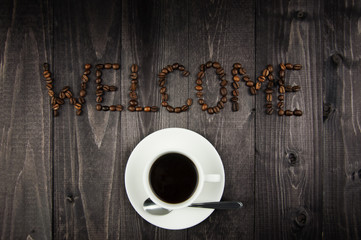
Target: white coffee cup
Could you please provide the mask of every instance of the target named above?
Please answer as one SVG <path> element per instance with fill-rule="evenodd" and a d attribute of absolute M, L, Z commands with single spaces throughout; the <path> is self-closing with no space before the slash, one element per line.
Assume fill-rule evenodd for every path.
<path fill-rule="evenodd" d="M 164 151 L 155 156 L 145 167 L 143 175 L 143 183 L 145 191 L 151 200 L 156 204 L 161 207 L 172 210 L 186 207 L 194 203 L 202 192 L 205 182 L 216 183 L 221 181 L 221 175 L 213 173 L 206 173 L 197 159 L 189 154 L 186 150 L 180 149 L 169 149 L 171 150 Z M 179 203 L 172 203 L 166 202 L 159 198 L 155 193 L 151 185 L 150 176 L 150 172 L 153 165 L 160 157 L 171 153 L 177 153 L 183 155 L 192 161 L 195 167 L 198 176 L 197 183 L 194 190 L 192 195 L 184 201 Z"/>

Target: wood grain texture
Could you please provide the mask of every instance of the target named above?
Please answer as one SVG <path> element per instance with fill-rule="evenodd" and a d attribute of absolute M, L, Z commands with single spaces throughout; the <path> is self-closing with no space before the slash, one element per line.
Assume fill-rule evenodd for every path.
<path fill-rule="evenodd" d="M 51 221 L 52 213 L 51 154 L 51 119 L 48 105 L 49 101 L 42 77 L 42 62 L 50 57 L 49 44 L 51 34 L 50 30 L 52 25 L 48 4 L 44 1 L 1 1 L 0 6 L 0 95 L 1 102 L 0 115 L 0 239 L 50 239 L 52 230 Z"/>
<path fill-rule="evenodd" d="M 255 229 L 256 239 L 320 239 L 322 230 L 321 222 L 322 216 L 320 210 L 322 206 L 322 111 L 321 107 L 322 99 L 322 83 L 316 80 L 322 78 L 322 63 L 321 40 L 323 5 L 318 2 L 308 1 L 257 1 L 256 26 L 256 56 L 257 76 L 261 75 L 261 71 L 270 63 L 275 66 L 275 77 L 278 78 L 279 64 L 288 62 L 302 64 L 302 71 L 286 71 L 286 85 L 301 85 L 301 91 L 296 93 L 286 93 L 285 109 L 301 109 L 304 113 L 302 117 L 279 117 L 276 112 L 270 116 L 265 114 L 265 95 L 262 90 L 257 96 L 256 123 L 256 153 L 255 157 L 256 165 L 255 171 L 256 197 L 256 225 Z M 278 101 L 272 100 L 275 110 Z M 278 91 L 272 95 L 277 100 Z"/>
<path fill-rule="evenodd" d="M 205 112 L 201 111 L 201 107 L 197 102 L 194 89 L 200 65 L 210 61 L 218 61 L 224 69 L 229 83 L 227 87 L 229 93 L 233 90 L 230 85 L 232 81 L 232 65 L 236 62 L 241 62 L 253 78 L 254 66 L 254 54 L 255 44 L 253 40 L 254 32 L 254 6 L 252 2 L 244 1 L 190 1 L 189 10 L 189 60 L 193 77 L 189 90 L 195 103 L 189 116 L 189 128 L 199 133 L 208 139 L 220 154 L 225 170 L 226 179 L 223 200 L 238 200 L 243 202 L 245 207 L 238 211 L 216 211 L 206 220 L 195 227 L 188 230 L 188 238 L 193 239 L 252 239 L 254 235 L 254 179 L 254 163 L 253 159 L 254 151 L 254 115 L 253 111 L 255 99 L 248 94 L 248 89 L 241 83 L 239 102 L 241 106 L 241 110 L 237 112 L 231 112 L 230 93 L 228 97 L 228 101 L 220 113 L 211 115 Z M 206 71 L 206 76 L 203 84 L 204 88 L 204 99 L 209 106 L 215 106 L 220 98 L 219 92 L 220 86 L 213 67 Z"/>
<path fill-rule="evenodd" d="M 330 4 L 325 5 L 324 40 L 323 96 L 324 104 L 324 186 L 323 228 L 325 239 L 361 239 L 361 210 L 359 206 L 361 201 L 361 126 L 361 113 L 359 104 L 361 100 L 361 87 L 359 83 L 361 71 L 361 66 L 360 62 L 361 54 L 361 3 L 357 1 L 335 1 Z"/>

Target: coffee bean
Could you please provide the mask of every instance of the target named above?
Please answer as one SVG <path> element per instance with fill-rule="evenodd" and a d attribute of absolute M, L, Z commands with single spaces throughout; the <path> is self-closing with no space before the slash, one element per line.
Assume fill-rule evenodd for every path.
<path fill-rule="evenodd" d="M 102 109 L 102 105 L 101 104 L 97 104 L 96 106 L 96 110 L 99 111 L 103 110 Z"/>
<path fill-rule="evenodd" d="M 187 105 L 190 106 L 192 105 L 193 101 L 193 99 L 189 98 L 188 98 L 186 102 Z"/>
<path fill-rule="evenodd" d="M 98 78 L 102 76 L 102 72 L 100 70 L 96 70 L 96 77 Z"/>
<path fill-rule="evenodd" d="M 224 74 L 224 69 L 220 67 L 221 68 L 217 68 L 216 70 L 216 74 L 220 75 L 223 74 Z"/>
<path fill-rule="evenodd" d="M 201 70 L 199 71 L 205 71 L 206 69 L 206 65 L 205 64 L 201 64 L 199 69 Z"/>
<path fill-rule="evenodd" d="M 266 112 L 268 115 L 272 115 L 274 110 L 272 109 L 274 108 L 268 108 L 267 107 Z"/>
<path fill-rule="evenodd" d="M 109 107 L 110 111 L 116 111 L 116 106 L 114 105 L 112 105 Z"/>
<path fill-rule="evenodd" d="M 97 84 L 96 90 L 103 89 L 103 85 L 101 84 Z"/>
<path fill-rule="evenodd" d="M 116 111 L 121 112 L 123 110 L 123 106 L 119 104 L 117 105 L 116 106 Z"/>
<path fill-rule="evenodd" d="M 202 91 L 203 89 L 203 87 L 199 85 L 198 85 L 194 88 L 198 91 Z"/>
<path fill-rule="evenodd" d="M 189 106 L 187 105 L 183 105 L 181 108 L 182 113 L 183 112 L 188 110 L 189 108 Z"/>
<path fill-rule="evenodd" d="M 166 74 L 162 72 L 161 71 L 158 75 L 158 77 L 163 78 L 167 75 Z M 133 73 L 131 74 L 135 74 L 137 73 Z"/>
<path fill-rule="evenodd" d="M 257 90 L 261 89 L 261 84 L 262 86 L 261 82 L 257 82 L 255 85 L 255 89 Z"/>
<path fill-rule="evenodd" d="M 291 63 L 287 63 L 286 65 L 285 63 L 286 69 L 290 70 L 293 69 L 293 65 Z"/>
<path fill-rule="evenodd" d="M 44 63 L 43 66 L 43 70 L 45 71 L 49 71 L 49 64 L 48 63 Z"/>
<path fill-rule="evenodd" d="M 77 109 L 81 109 L 82 107 L 83 106 L 79 103 L 77 103 L 73 106 Z"/>
<path fill-rule="evenodd" d="M 100 96 L 97 96 L 96 101 L 97 103 L 101 103 L 103 100 L 104 99 Z"/>
<path fill-rule="evenodd" d="M 151 112 L 155 112 L 159 111 L 159 108 L 156 106 L 152 106 L 151 108 Z"/>
<path fill-rule="evenodd" d="M 272 94 L 266 94 L 266 99 L 268 102 L 272 102 Z"/>
<path fill-rule="evenodd" d="M 49 91 L 50 90 L 53 88 L 53 85 L 49 83 L 46 85 L 46 87 Z"/>
<path fill-rule="evenodd" d="M 56 117 L 60 114 L 59 113 L 57 110 L 53 110 L 53 116 Z"/>
<path fill-rule="evenodd" d="M 75 105 L 76 103 L 76 99 L 72 97 L 69 99 L 71 105 Z"/>
<path fill-rule="evenodd" d="M 196 93 L 196 96 L 199 98 L 203 97 L 203 92 L 200 91 Z"/>
<path fill-rule="evenodd" d="M 173 72 L 173 67 L 170 65 L 169 65 L 165 68 L 167 68 L 168 72 Z M 183 70 L 182 69 L 182 71 L 183 71 Z"/>
<path fill-rule="evenodd" d="M 113 65 L 109 63 L 105 63 L 107 64 L 104 64 L 104 68 L 106 69 L 110 69 L 112 66 Z"/>
<path fill-rule="evenodd" d="M 243 75 L 246 74 L 246 70 L 243 68 L 241 68 L 237 71 L 239 71 L 239 74 Z"/>
<path fill-rule="evenodd" d="M 238 89 L 240 86 L 238 82 L 234 82 L 233 81 L 232 86 L 234 89 Z"/>
<path fill-rule="evenodd" d="M 138 65 L 136 64 L 132 64 L 131 68 L 131 72 L 133 73 L 138 72 Z"/>
<path fill-rule="evenodd" d="M 299 86 L 293 86 L 292 89 L 293 92 L 297 92 L 300 91 L 301 87 Z"/>
<path fill-rule="evenodd" d="M 45 79 L 47 84 L 54 82 L 53 81 L 53 79 L 52 78 L 48 78 L 46 79 Z"/>
<path fill-rule="evenodd" d="M 133 106 L 137 106 L 138 105 L 138 101 L 134 100 L 130 100 L 129 103 L 129 105 Z"/>
<path fill-rule="evenodd" d="M 82 75 L 82 78 L 81 78 L 84 83 L 85 81 L 85 83 L 89 81 L 89 79 L 87 75 Z"/>
<path fill-rule="evenodd" d="M 85 90 L 87 87 L 86 83 L 81 83 L 81 89 Z"/>
<path fill-rule="evenodd" d="M 203 100 L 205 99 L 199 99 L 198 102 L 200 105 L 203 105 L 205 101 Z"/>
<path fill-rule="evenodd" d="M 285 76 L 285 72 L 286 71 L 282 70 L 279 72 L 279 76 L 282 78 L 286 77 Z"/>
<path fill-rule="evenodd" d="M 102 79 L 100 78 L 98 78 L 94 81 L 98 84 L 100 84 L 102 81 Z"/>
<path fill-rule="evenodd" d="M 269 70 L 268 69 L 264 69 L 262 73 L 263 76 L 266 77 L 269 75 Z"/>
<path fill-rule="evenodd" d="M 58 110 L 60 107 L 60 105 L 56 103 L 53 105 L 52 106 L 53 110 Z"/>
<path fill-rule="evenodd" d="M 232 91 L 232 95 L 235 96 L 239 96 L 239 91 L 236 89 Z"/>
<path fill-rule="evenodd" d="M 213 62 L 212 66 L 217 69 L 218 68 L 222 67 L 221 66 L 220 63 L 216 62 Z"/>
<path fill-rule="evenodd" d="M 239 103 L 237 102 L 232 102 L 232 111 L 234 112 L 239 111 Z"/>
<path fill-rule="evenodd" d="M 279 111 L 278 109 L 278 114 L 279 116 L 283 116 L 285 114 L 284 110 L 280 109 Z"/>
<path fill-rule="evenodd" d="M 172 106 L 169 105 L 165 108 L 169 111 L 167 112 L 174 112 L 174 108 Z"/>
<path fill-rule="evenodd" d="M 233 102 L 237 102 L 238 101 L 238 97 L 232 97 L 230 100 Z"/>
<path fill-rule="evenodd" d="M 270 103 L 265 105 L 267 109 L 268 108 L 272 108 L 272 104 Z"/>
<path fill-rule="evenodd" d="M 85 97 L 86 95 L 86 91 L 82 89 L 82 91 L 81 89 L 79 93 L 80 97 Z"/>
<path fill-rule="evenodd" d="M 82 114 L 82 110 L 80 109 L 79 108 L 76 112 L 76 115 L 79 116 Z"/>
<path fill-rule="evenodd" d="M 269 81 L 267 85 L 267 88 L 273 88 L 274 86 L 274 82 L 270 81 Z"/>
<path fill-rule="evenodd" d="M 167 87 L 162 87 L 160 90 L 161 95 L 162 94 L 165 93 L 167 89 L 165 88 Z"/>
<path fill-rule="evenodd" d="M 279 95 L 278 98 L 278 100 L 283 101 L 284 99 L 284 95 Z"/>
<path fill-rule="evenodd" d="M 243 80 L 246 82 L 250 81 L 250 77 L 249 76 L 245 76 L 244 75 Z"/>
<path fill-rule="evenodd" d="M 188 71 L 183 71 L 183 73 L 182 74 L 186 77 L 190 75 L 190 72 Z"/>
<path fill-rule="evenodd" d="M 109 106 L 102 106 L 102 110 L 105 111 L 109 111 L 110 110 Z"/>
<path fill-rule="evenodd" d="M 135 106 L 128 106 L 128 110 L 131 112 L 134 112 L 135 110 Z"/>
<path fill-rule="evenodd" d="M 274 76 L 271 74 L 269 74 L 268 79 L 269 81 L 273 81 L 274 80 Z"/>
<path fill-rule="evenodd" d="M 48 71 L 44 71 L 43 74 L 44 78 L 46 78 L 51 77 L 51 73 Z"/>
<path fill-rule="evenodd" d="M 160 71 L 163 73 L 167 74 L 169 72 L 167 68 L 164 68 Z"/>
<path fill-rule="evenodd" d="M 222 80 L 220 84 L 220 86 L 225 87 L 228 83 L 228 81 L 226 80 Z"/>
<path fill-rule="evenodd" d="M 300 64 L 295 64 L 293 67 L 294 70 L 301 70 L 302 69 L 302 65 Z"/>
<path fill-rule="evenodd" d="M 103 69 L 104 67 L 104 65 L 102 64 L 97 64 L 96 67 L 98 69 Z"/>
<path fill-rule="evenodd" d="M 238 74 L 238 70 L 234 68 L 233 68 L 231 72 L 233 76 L 236 76 Z"/>
<path fill-rule="evenodd" d="M 143 107 L 139 106 L 138 106 L 134 109 L 138 112 L 143 111 Z"/>
<path fill-rule="evenodd" d="M 136 73 L 131 73 L 130 76 L 131 79 L 136 80 L 138 78 L 138 74 Z"/>
<path fill-rule="evenodd" d="M 196 82 L 197 85 L 202 85 L 202 80 L 201 79 L 197 79 Z"/>
<path fill-rule="evenodd" d="M 220 108 L 216 106 L 214 107 L 213 108 L 214 113 L 216 113 L 216 114 L 220 112 Z"/>
<path fill-rule="evenodd" d="M 112 64 L 112 68 L 115 70 L 116 70 L 120 68 L 120 65 L 116 63 L 114 64 Z"/>
<path fill-rule="evenodd" d="M 172 66 L 173 69 L 178 69 L 179 65 L 178 63 L 174 63 Z"/>
<path fill-rule="evenodd" d="M 279 93 L 284 94 L 285 92 L 285 87 L 284 86 L 280 86 L 279 89 Z"/>
<path fill-rule="evenodd" d="M 53 97 L 55 94 L 53 90 L 48 90 L 48 95 L 51 97 Z"/>
<path fill-rule="evenodd" d="M 165 93 L 163 94 L 162 95 L 162 101 L 168 101 L 169 96 L 167 96 L 169 95 Z"/>
<path fill-rule="evenodd" d="M 102 89 L 98 89 L 97 91 L 96 89 L 96 95 L 99 96 L 103 95 L 104 91 Z M 104 87 L 103 86 L 103 88 L 104 88 Z"/>
<path fill-rule="evenodd" d="M 80 104 L 85 104 L 85 100 L 84 97 L 79 97 L 78 100 Z"/>
<path fill-rule="evenodd" d="M 178 69 L 181 71 L 184 71 L 185 69 L 186 68 L 182 65 L 179 65 Z"/>
<path fill-rule="evenodd" d="M 273 65 L 268 65 L 267 68 L 270 73 L 274 72 L 273 71 Z"/>
<path fill-rule="evenodd" d="M 213 114 L 214 112 L 213 108 L 208 108 L 207 111 L 209 114 Z"/>
<path fill-rule="evenodd" d="M 227 94 L 227 89 L 225 87 L 221 87 L 220 89 L 220 93 L 222 96 L 226 96 Z"/>
<path fill-rule="evenodd" d="M 200 71 L 197 75 L 198 78 L 201 79 L 204 77 L 205 73 L 202 71 Z"/>
<path fill-rule="evenodd" d="M 206 64 L 207 69 L 208 68 L 212 67 L 212 62 L 210 61 L 209 60 Z"/>
<path fill-rule="evenodd" d="M 163 79 L 159 82 L 159 86 L 162 87 L 165 85 L 165 80 Z"/>
<path fill-rule="evenodd" d="M 116 91 L 117 89 L 117 87 L 115 86 L 109 86 L 109 91 Z"/>
<path fill-rule="evenodd" d="M 286 70 L 286 68 L 285 64 L 281 63 L 280 66 L 281 70 L 284 70 L 282 71 Z"/>
<path fill-rule="evenodd" d="M 302 111 L 301 110 L 295 109 L 293 112 L 294 115 L 297 116 L 302 116 Z"/>
<path fill-rule="evenodd" d="M 227 97 L 225 96 L 221 98 L 221 101 L 224 103 L 228 102 L 227 101 Z"/>
<path fill-rule="evenodd" d="M 235 69 L 239 69 L 243 67 L 242 66 L 240 63 L 234 63 L 233 66 Z"/>
<path fill-rule="evenodd" d="M 206 111 L 208 109 L 208 105 L 204 103 L 201 108 L 203 110 L 201 111 Z"/>
<path fill-rule="evenodd" d="M 166 101 L 162 101 L 161 105 L 164 107 L 167 107 L 168 106 L 168 102 Z"/>
<path fill-rule="evenodd" d="M 257 93 L 257 91 L 255 87 L 252 87 L 250 88 L 250 92 L 252 95 L 256 95 Z"/>
<path fill-rule="evenodd" d="M 65 96 L 68 98 L 71 98 L 72 96 L 72 94 L 69 90 L 65 92 Z M 49 89 L 49 91 L 50 91 L 50 90 Z"/>
<path fill-rule="evenodd" d="M 85 70 L 83 73 L 83 75 L 88 75 L 92 72 L 89 70 Z"/>
<path fill-rule="evenodd" d="M 255 86 L 253 85 L 255 84 L 251 81 L 247 81 L 249 82 L 246 82 L 246 86 L 251 87 Z"/>
<path fill-rule="evenodd" d="M 279 103 L 278 101 L 277 107 L 280 109 L 284 107 L 284 104 L 281 100 Z"/>
<path fill-rule="evenodd" d="M 285 113 L 286 116 L 292 116 L 293 115 L 293 111 L 290 110 L 286 110 Z"/>
<path fill-rule="evenodd" d="M 176 107 L 175 109 L 174 107 L 174 112 L 176 113 L 180 113 L 181 112 L 181 108 L 180 107 Z"/>
<path fill-rule="evenodd" d="M 287 92 L 291 92 L 292 90 L 292 86 L 288 85 L 286 86 L 285 87 L 285 91 Z"/>
<path fill-rule="evenodd" d="M 265 76 L 261 75 L 263 76 L 259 76 L 258 79 L 257 77 L 258 81 L 263 82 L 266 80 Z"/>
<path fill-rule="evenodd" d="M 272 94 L 273 93 L 273 89 L 269 88 L 267 88 L 266 90 L 265 88 L 265 93 L 268 94 Z"/>
<path fill-rule="evenodd" d="M 217 103 L 217 107 L 220 109 L 223 109 L 224 107 L 224 103 L 220 101 Z"/>
<path fill-rule="evenodd" d="M 137 93 L 134 91 L 132 91 L 129 93 L 130 99 L 135 100 L 138 98 Z"/>
<path fill-rule="evenodd" d="M 284 80 L 280 79 L 279 81 L 278 79 L 278 85 L 280 86 L 284 86 L 285 83 Z"/>
<path fill-rule="evenodd" d="M 151 107 L 147 106 L 146 107 L 145 106 L 143 110 L 145 111 L 143 112 L 150 112 L 151 111 Z"/>

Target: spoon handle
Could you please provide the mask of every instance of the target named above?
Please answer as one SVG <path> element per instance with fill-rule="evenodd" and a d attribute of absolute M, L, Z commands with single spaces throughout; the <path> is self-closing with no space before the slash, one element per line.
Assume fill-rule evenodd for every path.
<path fill-rule="evenodd" d="M 197 207 L 204 208 L 219 209 L 217 210 L 224 209 L 235 209 L 240 208 L 244 205 L 240 202 L 228 201 L 225 201 L 221 202 L 214 202 L 198 203 L 194 203 L 189 206 L 190 207 Z"/>

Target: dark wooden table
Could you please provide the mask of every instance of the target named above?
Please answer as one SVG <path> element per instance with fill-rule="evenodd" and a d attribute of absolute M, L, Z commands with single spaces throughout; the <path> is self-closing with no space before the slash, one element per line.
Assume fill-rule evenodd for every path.
<path fill-rule="evenodd" d="M 328 1 L 172 1 L 114 1 L 108 0 L 92 1 L 0 0 L 0 239 L 361 239 L 361 63 L 361 2 L 348 0 Z M 124 173 L 128 157 L 139 141 L 154 131 L 170 127 L 180 127 L 192 130 L 206 137 L 217 149 L 223 161 L 226 177 L 223 200 L 241 200 L 245 207 L 239 211 L 216 211 L 202 223 L 186 230 L 172 231 L 155 227 L 141 218 L 132 207 L 125 192 Z M 298 63 L 303 65 L 302 71 L 286 71 L 286 84 L 300 86 L 302 91 L 286 94 L 286 109 L 302 109 L 303 117 L 283 117 L 265 114 L 265 95 L 262 90 L 255 96 L 250 95 L 248 88 L 241 82 L 238 112 L 232 112 L 230 102 L 217 114 L 210 115 L 202 111 L 195 95 L 195 82 L 199 66 L 209 60 L 221 62 L 230 81 L 232 64 L 240 61 L 253 81 L 269 63 L 277 67 L 282 62 Z M 138 90 L 139 104 L 160 106 L 160 112 L 99 112 L 95 110 L 95 71 L 92 67 L 82 116 L 76 116 L 74 108 L 67 102 L 61 107 L 58 117 L 54 117 L 42 73 L 43 62 L 48 62 L 54 78 L 54 90 L 58 94 L 63 86 L 69 85 L 77 98 L 85 63 L 121 63 L 120 71 L 103 71 L 103 82 L 118 87 L 118 91 L 104 95 L 104 105 L 119 104 L 128 107 L 131 63 L 140 65 Z M 179 72 L 170 74 L 167 83 L 170 105 L 181 106 L 189 96 L 194 102 L 189 111 L 177 114 L 162 109 L 157 76 L 163 67 L 176 62 L 183 64 L 191 73 L 186 79 Z M 219 97 L 219 84 L 213 71 L 209 70 L 204 83 L 205 100 L 212 106 Z"/>

